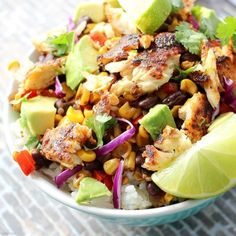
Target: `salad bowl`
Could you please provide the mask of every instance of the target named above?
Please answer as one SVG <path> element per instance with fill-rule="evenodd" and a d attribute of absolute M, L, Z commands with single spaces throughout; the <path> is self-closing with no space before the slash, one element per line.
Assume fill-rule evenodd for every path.
<path fill-rule="evenodd" d="M 81 212 L 91 215 L 100 220 L 104 220 L 112 223 L 119 224 L 138 226 L 148 226 L 159 225 L 173 222 L 181 220 L 195 214 L 201 210 L 205 208 L 215 201 L 216 198 L 212 198 L 200 200 L 188 200 L 178 203 L 171 205 L 158 208 L 139 210 L 124 210 L 101 208 L 83 205 L 76 204 L 74 200 L 69 193 L 67 193 L 57 188 L 53 182 L 46 176 L 40 172 L 35 172 L 29 176 L 32 180 L 32 184 L 39 188 L 43 192 L 49 196 L 62 204 Z M 6 99 L 4 106 L 4 126 L 6 137 L 6 141 L 11 154 L 12 154 L 15 149 L 16 137 L 12 131 L 11 124 L 18 118 L 18 114 L 13 111 L 7 100 Z M 6 94 L 9 95 L 17 89 L 19 81 L 10 78 L 11 83 Z M 34 61 L 37 55 L 34 51 L 29 58 Z"/>

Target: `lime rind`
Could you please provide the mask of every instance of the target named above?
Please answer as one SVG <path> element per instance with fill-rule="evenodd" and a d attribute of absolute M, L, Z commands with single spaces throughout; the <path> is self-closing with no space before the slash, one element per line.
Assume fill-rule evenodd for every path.
<path fill-rule="evenodd" d="M 175 196 L 183 198 L 202 199 L 216 196 L 223 193 L 236 185 L 236 115 L 230 114 L 223 117 L 223 122 L 218 123 L 202 140 L 193 145 L 193 147 L 182 154 L 166 168 L 152 175 L 152 180 L 164 191 Z"/>

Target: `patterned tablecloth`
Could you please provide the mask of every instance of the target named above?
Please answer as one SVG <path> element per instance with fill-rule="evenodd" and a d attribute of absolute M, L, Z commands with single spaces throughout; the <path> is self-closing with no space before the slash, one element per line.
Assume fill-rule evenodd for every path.
<path fill-rule="evenodd" d="M 2 120 L 0 116 L 0 227 L 0 235 L 39 235 L 90 235 L 163 235 L 167 236 L 172 235 L 197 235 L 201 236 L 212 235 L 220 236 L 227 235 L 236 235 L 236 189 L 231 190 L 209 207 L 196 215 L 185 220 L 171 224 L 153 227 L 146 227 L 142 228 L 117 225 L 101 222 L 89 216 L 68 208 L 56 202 L 41 192 L 33 185 L 29 179 L 24 177 L 10 157 L 5 141 Z M 60 0 L 29 0 L 25 1 L 13 0 L 0 0 L 0 86 L 1 98 L 3 98 L 5 89 L 9 81 L 4 74 L 7 63 L 10 59 L 24 59 L 27 55 L 28 48 L 31 46 L 31 37 L 39 33 L 66 22 L 68 16 L 73 14 L 74 8 L 79 0 L 72 0 L 68 1 Z M 223 1 L 210 1 L 222 17 L 228 14 L 235 15 L 235 9 L 232 4 L 233 0 Z M 3 101 L 0 104 L 0 112 L 3 108 Z M 208 5 L 209 1 L 201 1 Z"/>

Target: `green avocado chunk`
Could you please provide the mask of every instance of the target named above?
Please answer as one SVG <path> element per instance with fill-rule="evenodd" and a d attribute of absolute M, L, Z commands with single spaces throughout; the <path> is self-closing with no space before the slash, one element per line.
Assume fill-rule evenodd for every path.
<path fill-rule="evenodd" d="M 79 3 L 78 7 L 76 9 L 75 18 L 74 16 L 74 21 L 77 22 L 81 16 L 87 16 L 91 18 L 93 22 L 97 23 L 101 22 L 105 20 L 105 15 L 104 4 L 101 2 L 82 2 L 84 3 Z"/>
<path fill-rule="evenodd" d="M 79 204 L 85 204 L 89 203 L 92 199 L 104 196 L 110 196 L 112 195 L 108 188 L 107 189 L 106 185 L 93 178 L 89 177 L 86 177 L 81 180 L 77 195 L 76 196 L 76 202 Z"/>
<path fill-rule="evenodd" d="M 21 117 L 26 120 L 26 123 L 27 127 L 32 135 L 43 135 L 47 129 L 50 129 L 54 127 L 54 122 L 56 111 L 56 107 L 55 109 L 54 104 L 56 100 L 56 98 L 40 96 L 38 96 L 33 98 L 26 101 L 22 102 L 21 109 Z"/>
<path fill-rule="evenodd" d="M 140 124 L 144 126 L 144 127 L 151 136 L 153 140 L 155 140 L 159 137 L 158 136 L 167 125 L 171 126 L 171 127 L 175 128 L 176 126 L 174 119 L 168 106 L 167 105 L 159 104 L 154 107 L 150 109 L 150 110 L 139 122 Z"/>
<path fill-rule="evenodd" d="M 80 40 L 74 47 L 70 53 L 69 54 L 66 63 L 66 84 L 73 90 L 82 82 L 84 78 L 82 74 L 83 71 L 87 71 L 87 72 L 91 73 L 95 72 L 98 68 L 98 64 L 97 59 L 98 55 L 98 51 L 94 48 L 90 38 L 87 34 L 80 39 Z"/>

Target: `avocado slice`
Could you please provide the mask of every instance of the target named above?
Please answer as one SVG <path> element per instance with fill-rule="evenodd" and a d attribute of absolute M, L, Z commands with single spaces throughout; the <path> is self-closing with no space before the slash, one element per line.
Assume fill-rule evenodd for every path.
<path fill-rule="evenodd" d="M 83 71 L 87 71 L 87 72 L 91 73 L 95 72 L 98 68 L 98 61 L 97 63 L 98 52 L 93 46 L 92 42 L 89 36 L 85 34 L 80 40 L 74 47 L 70 53 L 69 54 L 66 63 L 66 84 L 73 90 L 82 82 L 84 78 L 82 74 Z"/>
<path fill-rule="evenodd" d="M 26 101 L 22 102 L 21 109 L 21 117 L 25 119 L 26 120 L 26 124 L 29 130 L 32 135 L 43 135 L 47 129 L 53 128 L 54 126 L 54 122 L 56 111 L 56 107 L 55 109 L 54 104 L 56 100 L 56 98 L 40 96 L 38 96 L 33 98 Z"/>
<path fill-rule="evenodd" d="M 104 4 L 101 2 L 82 2 L 84 3 L 79 3 L 78 8 L 77 6 L 76 11 L 74 19 L 75 23 L 83 16 L 87 16 L 91 18 L 94 23 L 98 23 L 104 21 L 105 19 L 105 15 Z"/>
<path fill-rule="evenodd" d="M 150 110 L 139 122 L 140 124 L 144 126 L 144 127 L 151 136 L 154 141 L 158 138 L 158 136 L 167 125 L 171 126 L 171 127 L 175 128 L 176 126 L 174 119 L 168 106 L 167 105 L 159 104 L 154 107 L 150 109 Z"/>

